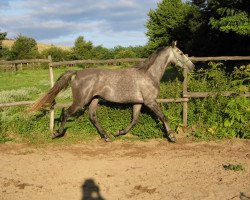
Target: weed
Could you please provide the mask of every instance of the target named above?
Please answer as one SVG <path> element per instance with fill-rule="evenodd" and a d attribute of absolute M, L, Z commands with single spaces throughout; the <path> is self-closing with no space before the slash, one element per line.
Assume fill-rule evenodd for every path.
<path fill-rule="evenodd" d="M 241 171 L 245 170 L 244 169 L 242 165 L 240 164 L 229 164 L 227 165 L 223 165 L 223 168 L 226 170 Z"/>
<path fill-rule="evenodd" d="M 11 141 L 15 140 L 13 138 L 3 137 L 0 136 L 0 143 L 5 143 Z"/>

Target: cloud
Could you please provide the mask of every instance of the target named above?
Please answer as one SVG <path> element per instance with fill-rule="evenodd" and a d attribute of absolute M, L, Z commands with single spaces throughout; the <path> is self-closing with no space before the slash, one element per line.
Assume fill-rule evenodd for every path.
<path fill-rule="evenodd" d="M 106 35 L 110 34 L 114 37 L 118 37 L 122 32 L 124 37 L 130 33 L 134 33 L 132 35 L 136 35 L 135 33 L 142 33 L 146 31 L 144 25 L 146 21 L 148 12 L 150 8 L 155 8 L 157 0 L 98 0 L 73 0 L 69 1 L 53 0 L 55 1 L 47 0 L 34 1 L 32 0 L 15 0 L 11 2 L 0 0 L 1 3 L 0 10 L 3 14 L 0 19 L 0 29 L 8 32 L 13 35 L 19 33 L 35 38 L 37 40 L 57 40 L 57 38 L 66 38 L 67 36 L 78 35 L 95 35 L 99 33 L 101 35 Z M 122 45 L 127 38 L 132 39 L 130 37 L 120 39 Z M 1 2 L 5 2 L 3 5 L 9 9 L 4 9 Z M 115 41 L 113 45 L 118 45 Z M 141 41 L 145 42 L 145 38 Z"/>
<path fill-rule="evenodd" d="M 0 9 L 5 9 L 9 7 L 9 1 L 7 0 L 0 0 Z"/>

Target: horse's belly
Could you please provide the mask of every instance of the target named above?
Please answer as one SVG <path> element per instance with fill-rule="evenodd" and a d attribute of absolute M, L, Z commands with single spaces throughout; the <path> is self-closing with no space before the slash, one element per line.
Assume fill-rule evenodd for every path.
<path fill-rule="evenodd" d="M 124 89 L 114 87 L 104 86 L 101 91 L 97 95 L 108 101 L 119 103 L 142 103 L 143 101 L 142 97 L 140 92 L 135 89 L 131 88 L 122 88 Z"/>

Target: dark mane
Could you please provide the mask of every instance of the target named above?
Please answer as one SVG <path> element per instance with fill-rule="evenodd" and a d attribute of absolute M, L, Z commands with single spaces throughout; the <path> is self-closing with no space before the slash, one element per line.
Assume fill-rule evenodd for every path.
<path fill-rule="evenodd" d="M 161 47 L 159 48 L 153 53 L 143 62 L 133 67 L 139 70 L 145 71 L 146 72 L 155 61 L 155 60 L 158 56 L 165 48 L 166 47 Z"/>

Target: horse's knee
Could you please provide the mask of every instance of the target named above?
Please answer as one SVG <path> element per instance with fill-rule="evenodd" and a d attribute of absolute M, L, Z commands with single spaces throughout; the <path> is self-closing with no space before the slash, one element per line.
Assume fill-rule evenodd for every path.
<path fill-rule="evenodd" d="M 169 122 L 169 120 L 163 113 L 163 117 L 162 115 L 164 121 Z"/>
<path fill-rule="evenodd" d="M 137 118 L 133 119 L 132 124 L 137 124 L 139 120 L 138 116 Z"/>
<path fill-rule="evenodd" d="M 68 109 L 66 110 L 62 109 L 61 115 L 61 119 L 64 120 L 65 120 L 69 117 L 70 117 L 71 114 L 70 113 Z"/>
<path fill-rule="evenodd" d="M 79 111 L 80 106 L 76 104 L 73 104 L 64 112 L 64 116 L 69 117 L 74 114 L 78 109 Z"/>

